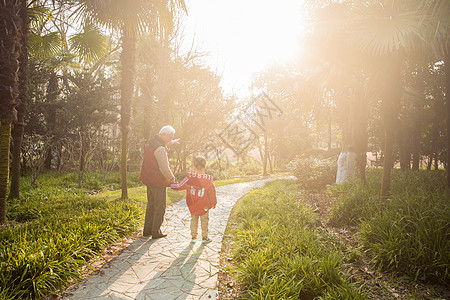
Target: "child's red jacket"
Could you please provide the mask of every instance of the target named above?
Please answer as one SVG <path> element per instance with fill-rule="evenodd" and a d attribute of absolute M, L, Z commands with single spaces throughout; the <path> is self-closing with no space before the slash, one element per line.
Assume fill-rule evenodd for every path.
<path fill-rule="evenodd" d="M 170 187 L 175 190 L 186 190 L 186 202 L 191 214 L 193 215 L 200 216 L 204 214 L 209 210 L 215 207 L 217 203 L 215 186 L 212 175 L 193 173 L 189 173 L 181 182 L 171 184 Z"/>

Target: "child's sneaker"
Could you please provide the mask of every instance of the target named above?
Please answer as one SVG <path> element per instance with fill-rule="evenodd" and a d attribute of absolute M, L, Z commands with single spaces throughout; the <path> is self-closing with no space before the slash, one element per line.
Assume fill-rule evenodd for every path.
<path fill-rule="evenodd" d="M 210 243 L 212 240 L 210 238 L 206 237 L 205 236 L 202 240 L 203 243 Z"/>

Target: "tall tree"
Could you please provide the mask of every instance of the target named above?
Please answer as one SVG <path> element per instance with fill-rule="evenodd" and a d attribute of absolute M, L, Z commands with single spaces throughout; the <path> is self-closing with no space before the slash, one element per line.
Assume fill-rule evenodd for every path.
<path fill-rule="evenodd" d="M 22 31 L 21 42 L 22 47 L 19 59 L 20 63 L 19 74 L 19 99 L 17 107 L 17 118 L 12 131 L 13 143 L 12 156 L 10 199 L 19 198 L 21 148 L 27 112 L 28 90 L 28 61 L 29 55 L 36 58 L 46 59 L 53 68 L 50 72 L 52 75 L 49 81 L 48 94 L 48 102 L 54 102 L 49 106 L 48 115 L 50 128 L 56 122 L 57 114 L 55 106 L 58 90 L 58 73 L 66 64 L 68 51 L 75 54 L 71 59 L 75 58 L 88 63 L 97 61 L 105 56 L 107 48 L 106 39 L 96 26 L 85 26 L 75 34 L 67 36 L 68 23 L 65 15 L 69 7 L 65 2 L 58 6 L 55 2 L 45 1 L 31 1 L 32 5 L 28 6 L 27 1 L 23 0 L 20 4 L 19 16 L 21 20 Z M 49 167 L 53 156 L 51 147 L 49 147 L 46 162 Z"/>
<path fill-rule="evenodd" d="M 17 119 L 17 112 L 15 108 L 17 104 L 18 92 L 18 77 L 21 35 L 20 4 L 20 0 L 5 0 L 0 2 L 0 64 L 0 123 L 0 217 L 0 224 L 6 224 L 6 203 L 9 175 L 9 162 L 11 131 L 11 123 Z"/>
<path fill-rule="evenodd" d="M 161 1 L 139 0 L 132 1 L 120 0 L 114 0 L 110 1 L 102 0 L 95 1 L 85 0 L 79 0 L 79 7 L 76 13 L 82 17 L 87 22 L 94 22 L 115 30 L 120 30 L 122 38 L 122 47 L 120 71 L 121 73 L 121 81 L 120 85 L 121 93 L 120 127 L 122 136 L 121 169 L 121 177 L 122 199 L 128 198 L 127 179 L 128 137 L 130 131 L 131 109 L 135 80 L 136 45 L 138 36 L 143 32 L 150 31 L 164 32 L 171 30 L 175 9 L 180 8 L 186 10 L 184 0 L 165 0 Z"/>
<path fill-rule="evenodd" d="M 382 201 L 389 196 L 390 188 L 390 176 L 394 161 L 393 145 L 398 124 L 398 117 L 400 110 L 400 102 L 402 95 L 402 69 L 405 56 L 413 51 L 421 35 L 422 24 L 421 19 L 417 12 L 418 1 L 403 1 L 382 0 L 369 2 L 359 0 L 352 29 L 354 36 L 354 42 L 357 47 L 372 56 L 372 61 L 378 61 L 384 65 L 379 69 L 384 73 L 380 83 L 382 88 L 381 92 L 382 102 L 381 106 L 385 130 L 383 175 L 381 191 L 381 197 Z"/>
<path fill-rule="evenodd" d="M 27 70 L 28 62 L 28 43 L 29 21 L 27 4 L 27 0 L 22 0 L 20 3 L 20 7 L 19 14 L 21 22 L 21 31 L 22 31 L 20 44 L 22 48 L 21 49 L 19 59 L 19 102 L 17 108 L 18 113 L 17 116 L 17 122 L 15 122 L 12 132 L 13 144 L 11 165 L 11 183 L 10 192 L 8 198 L 11 199 L 19 198 L 20 167 L 20 157 L 25 125 L 25 116 L 27 111 L 28 95 L 27 86 L 28 88 L 28 68 Z"/>
<path fill-rule="evenodd" d="M 368 98 L 366 87 L 368 69 L 367 54 L 352 44 L 352 31 L 354 12 L 354 4 L 345 1 L 341 3 L 332 3 L 318 10 L 314 19 L 314 35 L 311 39 L 310 47 L 314 48 L 315 68 L 320 71 L 315 74 L 317 85 L 325 87 L 326 91 L 323 95 L 333 94 L 336 101 L 337 109 L 342 112 L 339 116 L 341 120 L 342 144 L 341 154 L 338 163 L 338 171 L 337 182 L 344 180 L 359 171 L 361 181 L 365 182 L 365 168 L 366 164 L 368 115 Z"/>

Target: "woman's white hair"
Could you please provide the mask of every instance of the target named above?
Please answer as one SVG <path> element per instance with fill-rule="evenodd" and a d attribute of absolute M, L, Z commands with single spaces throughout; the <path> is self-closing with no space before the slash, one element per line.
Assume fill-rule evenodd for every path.
<path fill-rule="evenodd" d="M 173 133 L 174 134 L 175 134 L 175 130 L 172 126 L 168 125 L 164 126 L 160 129 L 159 134 L 160 135 L 169 135 Z"/>

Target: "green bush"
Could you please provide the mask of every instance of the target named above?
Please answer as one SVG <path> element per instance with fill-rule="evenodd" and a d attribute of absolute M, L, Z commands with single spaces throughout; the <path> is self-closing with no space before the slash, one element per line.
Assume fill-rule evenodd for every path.
<path fill-rule="evenodd" d="M 329 157 L 300 155 L 290 162 L 288 168 L 297 179 L 301 187 L 308 190 L 316 190 L 325 188 L 327 185 L 335 183 L 337 170 L 337 157 L 333 156 Z"/>
<path fill-rule="evenodd" d="M 378 265 L 391 271 L 407 275 L 415 280 L 436 280 L 448 284 L 450 280 L 450 192 L 446 187 L 446 172 L 434 171 L 408 171 L 392 170 L 391 198 L 386 202 L 383 212 L 379 210 L 382 169 L 370 169 L 367 174 L 367 182 L 365 186 L 357 181 L 347 182 L 331 188 L 337 196 L 338 200 L 333 208 L 330 220 L 330 224 L 343 226 L 356 224 L 360 225 L 362 242 L 371 256 Z"/>
<path fill-rule="evenodd" d="M 369 218 L 378 211 L 379 207 L 381 183 L 382 169 L 370 169 L 366 174 L 366 185 L 362 184 L 359 179 L 345 181 L 338 185 L 332 185 L 328 187 L 328 190 L 332 192 L 336 197 L 337 201 L 332 207 L 329 221 L 332 226 L 352 226 L 357 225 L 361 221 Z"/>
<path fill-rule="evenodd" d="M 375 213 L 371 219 L 361 223 L 361 234 L 363 245 L 367 248 L 369 253 L 377 264 L 386 269 L 409 276 L 415 280 L 437 280 L 443 283 L 450 284 L 450 211 L 449 206 L 450 192 L 445 192 L 441 194 L 417 195 L 406 194 L 402 196 L 394 197 L 383 212 Z"/>
<path fill-rule="evenodd" d="M 39 179 L 37 187 L 32 188 L 28 177 L 21 181 L 21 198 L 8 201 L 7 212 L 7 218 L 12 226 L 0 228 L 0 299 L 41 299 L 50 293 L 57 293 L 60 289 L 64 288 L 71 279 L 80 277 L 81 268 L 92 258 L 101 254 L 108 245 L 136 230 L 141 225 L 143 210 L 141 204 L 128 201 L 111 201 L 87 196 L 86 190 L 76 189 L 77 173 L 48 172 L 43 174 Z M 95 179 L 92 184 L 96 184 L 99 177 L 92 175 Z"/>
<path fill-rule="evenodd" d="M 240 168 L 245 175 L 255 175 L 262 174 L 262 164 L 253 158 L 248 158 L 247 160 Z"/>

